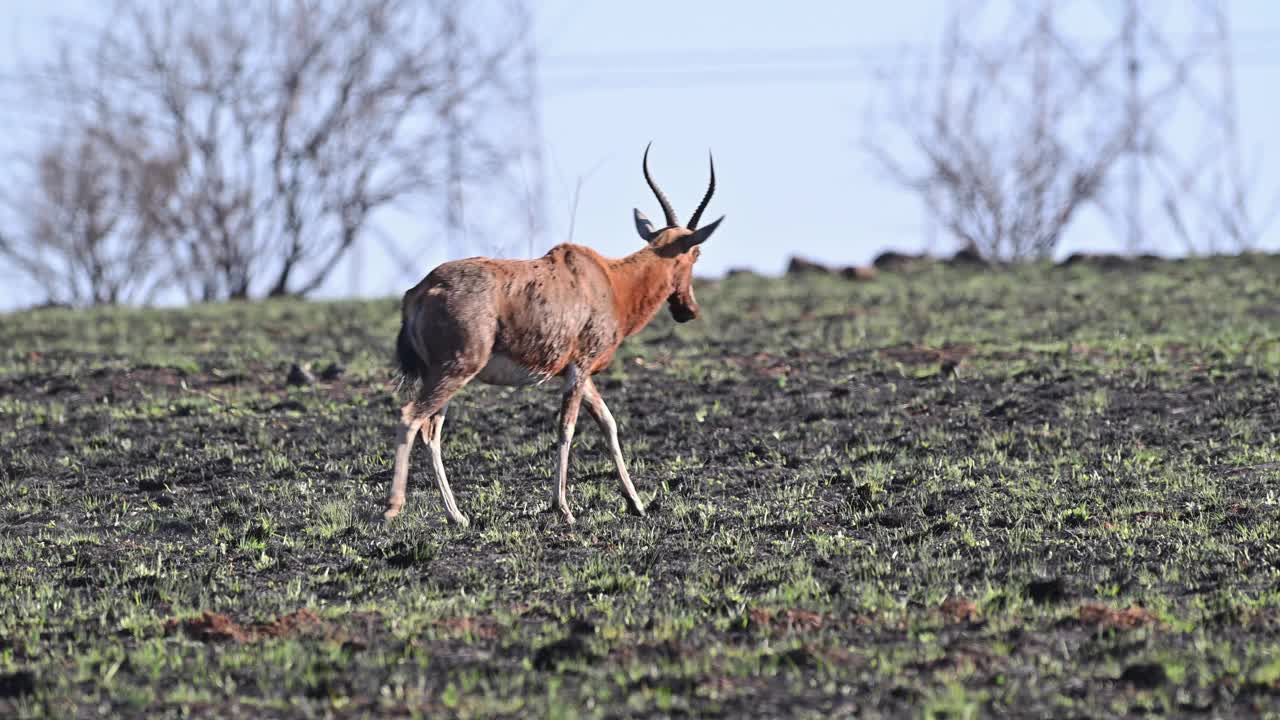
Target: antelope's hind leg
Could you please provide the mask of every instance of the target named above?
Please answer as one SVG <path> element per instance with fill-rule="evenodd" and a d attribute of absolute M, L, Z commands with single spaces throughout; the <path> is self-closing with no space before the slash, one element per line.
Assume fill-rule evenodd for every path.
<path fill-rule="evenodd" d="M 424 425 L 426 418 L 415 418 L 412 411 L 416 401 L 412 401 L 401 408 L 401 423 L 397 430 L 397 441 L 392 482 L 388 507 L 384 514 L 385 520 L 390 521 L 400 513 L 405 502 L 410 456 L 414 441 Z"/>
<path fill-rule="evenodd" d="M 441 453 L 442 431 L 448 405 L 446 403 L 445 407 L 431 417 L 422 427 L 423 439 L 430 452 L 432 465 L 432 472 L 442 497 L 449 520 L 465 528 L 469 525 L 469 521 L 459 510 L 447 479 Z"/>
<path fill-rule="evenodd" d="M 384 518 L 389 521 L 400 513 L 405 502 L 411 452 L 415 438 L 421 432 L 432 455 L 432 471 L 442 495 L 449 520 L 464 527 L 470 523 L 459 511 L 444 473 L 439 440 L 444 419 L 444 412 L 451 397 L 473 377 L 476 372 L 454 375 L 444 375 L 433 369 L 416 399 L 402 406 L 391 492 Z"/>
<path fill-rule="evenodd" d="M 645 511 L 627 471 L 619 440 L 616 423 L 605 402 L 592 381 L 588 379 L 585 388 L 585 397 L 587 408 L 608 441 L 614 464 L 619 476 L 623 495 L 632 514 L 644 516 Z"/>

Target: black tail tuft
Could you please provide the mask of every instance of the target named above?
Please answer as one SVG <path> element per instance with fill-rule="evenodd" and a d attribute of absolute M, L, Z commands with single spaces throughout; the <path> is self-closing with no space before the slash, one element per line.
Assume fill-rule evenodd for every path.
<path fill-rule="evenodd" d="M 424 370 L 424 362 L 415 351 L 406 331 L 406 326 L 402 323 L 396 342 L 396 351 L 399 367 L 406 378 L 413 381 L 420 380 Z"/>

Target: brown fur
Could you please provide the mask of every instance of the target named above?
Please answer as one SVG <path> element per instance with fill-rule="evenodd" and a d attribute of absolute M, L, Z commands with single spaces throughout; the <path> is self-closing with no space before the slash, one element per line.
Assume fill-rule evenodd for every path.
<path fill-rule="evenodd" d="M 421 431 L 433 455 L 433 469 L 451 520 L 466 525 L 466 519 L 457 510 L 439 458 L 439 435 L 449 399 L 472 378 L 499 384 L 521 384 L 564 378 L 564 399 L 561 407 L 559 476 L 554 500 L 568 521 L 573 521 L 565 497 L 565 477 L 569 449 L 580 404 L 585 395 L 591 414 L 609 436 L 625 496 L 632 511 L 644 514 L 617 448 L 616 426 L 590 376 L 608 366 L 623 339 L 640 331 L 667 302 L 675 319 L 684 323 L 700 314 L 691 285 L 693 264 L 718 221 L 699 232 L 676 226 L 642 234 L 648 241 L 644 248 L 621 259 L 607 259 L 587 246 L 559 244 L 538 260 L 503 260 L 479 257 L 443 263 L 403 296 L 399 351 L 404 372 L 420 381 L 417 397 L 404 406 L 388 518 L 396 516 L 404 502 L 410 444 Z"/>
<path fill-rule="evenodd" d="M 446 364 L 458 374 L 474 374 L 485 366 L 493 353 L 502 353 L 544 379 L 561 375 L 570 363 L 592 374 L 606 367 L 620 343 L 649 323 L 667 299 L 674 308 L 698 314 L 690 281 L 696 253 L 661 252 L 688 232 L 677 228 L 665 231 L 665 237 L 626 258 L 611 261 L 590 248 L 568 244 L 557 245 L 544 256 L 533 261 L 471 258 L 441 264 L 402 299 L 402 321 L 415 352 L 431 364 Z M 415 415 L 430 415 L 438 410 L 438 401 L 417 405 Z"/>

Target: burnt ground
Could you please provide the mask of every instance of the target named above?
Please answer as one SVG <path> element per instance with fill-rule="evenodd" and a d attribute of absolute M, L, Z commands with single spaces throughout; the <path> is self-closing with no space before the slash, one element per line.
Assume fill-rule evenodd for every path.
<path fill-rule="evenodd" d="M 625 451 L 650 517 L 627 516 L 601 439 L 585 417 L 579 427 L 569 489 L 576 527 L 543 512 L 552 474 L 554 391 L 468 387 L 450 409 L 444 457 L 470 530 L 449 527 L 419 448 L 405 513 L 388 527 L 376 522 L 388 487 L 397 402 L 390 352 L 398 317 L 396 302 L 231 304 L 180 311 L 42 310 L 0 318 L 0 714 L 11 716 L 589 716 L 1237 716 L 1280 712 L 1280 288 L 1280 259 L 1252 257 L 1108 269 L 1031 267 L 994 274 L 940 267 L 859 284 L 823 277 L 771 280 L 740 275 L 700 289 L 705 319 L 678 327 L 665 317 L 628 343 L 599 383 L 621 427 Z M 323 380 L 291 384 L 292 365 L 310 365 Z"/>

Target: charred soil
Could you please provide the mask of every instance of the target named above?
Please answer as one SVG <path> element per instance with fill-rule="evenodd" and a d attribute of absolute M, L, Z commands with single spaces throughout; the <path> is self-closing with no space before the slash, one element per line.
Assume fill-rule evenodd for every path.
<path fill-rule="evenodd" d="M 388 488 L 399 398 L 391 358 L 397 304 L 269 302 L 166 311 L 61 309 L 6 316 L 0 324 L 0 716 L 359 716 L 378 713 L 474 716 L 983 716 L 1243 715 L 1280 710 L 1280 306 L 1280 259 L 1248 258 L 1098 268 L 1086 263 L 987 272 L 938 264 L 857 284 L 821 274 L 775 280 L 740 273 L 699 291 L 705 318 L 679 327 L 664 316 L 627 344 L 597 382 L 620 424 L 624 449 L 649 517 L 627 515 L 604 445 L 592 426 L 580 423 L 569 484 L 577 526 L 543 513 L 553 467 L 554 391 L 469 387 L 453 403 L 444 431 L 444 458 L 470 529 L 448 526 L 421 447 L 415 450 L 407 508 L 390 527 L 377 523 Z M 304 384 L 290 381 L 294 368 L 316 368 Z"/>

